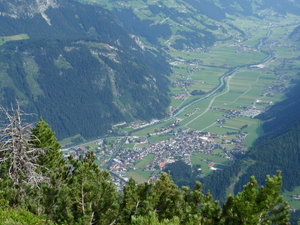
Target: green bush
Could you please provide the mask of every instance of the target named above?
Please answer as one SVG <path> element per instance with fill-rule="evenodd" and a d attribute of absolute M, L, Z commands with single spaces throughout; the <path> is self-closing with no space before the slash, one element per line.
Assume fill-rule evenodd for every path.
<path fill-rule="evenodd" d="M 20 210 L 9 208 L 1 210 L 0 211 L 0 225 L 36 225 L 45 224 L 45 221 L 41 219 L 33 214 L 25 210 Z"/>

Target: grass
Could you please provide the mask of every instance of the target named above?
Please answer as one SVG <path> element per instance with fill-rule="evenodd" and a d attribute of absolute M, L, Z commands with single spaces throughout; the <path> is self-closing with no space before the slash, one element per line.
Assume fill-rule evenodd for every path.
<path fill-rule="evenodd" d="M 38 73 L 39 69 L 38 65 L 32 57 L 30 57 L 26 56 L 25 58 L 24 56 L 24 66 L 23 66 L 26 73 L 27 74 L 26 79 L 30 88 L 32 95 L 34 95 L 36 97 L 43 94 L 43 92 L 40 87 L 40 86 L 37 81 L 37 79 L 39 75 Z"/>
<path fill-rule="evenodd" d="M 248 135 L 246 137 L 246 141 L 243 143 L 247 146 L 245 147 L 250 147 L 253 143 L 263 132 L 262 126 L 260 122 L 261 121 L 257 119 L 243 118 L 246 123 L 247 121 L 248 127 L 242 130 L 244 132 L 248 131 Z"/>
<path fill-rule="evenodd" d="M 154 171 L 147 171 L 135 170 L 131 170 L 125 173 L 128 175 L 126 176 L 130 178 L 131 176 L 137 183 L 141 183 L 147 181 L 150 177 L 153 172 Z"/>
<path fill-rule="evenodd" d="M 72 144 L 74 143 L 70 140 L 74 139 L 79 138 L 81 137 L 82 139 L 81 135 L 79 134 L 76 135 L 72 137 L 66 138 L 58 142 L 63 146 L 66 145 Z"/>
<path fill-rule="evenodd" d="M 213 150 L 214 154 L 217 154 L 224 155 L 224 151 L 221 149 L 215 149 Z"/>
<path fill-rule="evenodd" d="M 192 156 L 190 157 L 192 165 L 201 165 L 202 173 L 206 175 L 211 174 L 212 172 L 209 168 L 209 166 L 208 168 L 209 162 L 201 161 L 201 159 L 195 156 Z"/>
<path fill-rule="evenodd" d="M 213 155 L 209 155 L 202 153 L 196 153 L 196 157 L 200 158 L 201 159 L 208 159 L 213 160 L 211 161 L 215 163 L 219 163 L 227 165 L 231 162 L 226 158 L 224 158 L 219 156 Z"/>
<path fill-rule="evenodd" d="M 68 63 L 64 57 L 59 57 L 58 59 L 54 61 L 54 63 L 57 67 L 61 69 L 63 68 L 65 69 L 72 68 L 71 64 L 69 62 Z"/>
<path fill-rule="evenodd" d="M 131 143 L 129 144 L 124 144 L 124 147 L 131 148 L 133 148 L 135 145 L 135 143 Z"/>
<path fill-rule="evenodd" d="M 172 107 L 176 107 L 180 106 L 181 103 L 182 105 L 183 100 L 179 100 L 177 99 L 171 98 L 171 105 Z"/>
<path fill-rule="evenodd" d="M 154 136 L 148 137 L 148 141 L 153 142 L 157 142 L 168 139 L 168 138 L 175 137 L 172 135 L 164 134 L 166 135 Z"/>
<path fill-rule="evenodd" d="M 203 174 L 206 175 L 211 174 L 213 171 L 210 170 L 208 166 L 210 162 L 218 163 L 226 165 L 227 165 L 231 162 L 228 159 L 220 157 L 221 156 L 211 155 L 207 155 L 203 153 L 196 153 L 196 156 L 192 156 L 190 157 L 192 165 L 201 165 L 202 171 Z M 227 168 L 227 166 L 218 165 L 219 167 L 223 169 Z M 208 159 L 213 161 L 202 161 L 204 159 Z M 216 163 L 214 166 L 215 167 Z"/>
<path fill-rule="evenodd" d="M 1 45 L 9 41 L 13 41 L 20 40 L 29 39 L 30 37 L 26 34 L 20 34 L 18 35 L 8 36 L 0 37 L 0 45 Z"/>
<path fill-rule="evenodd" d="M 90 142 L 83 145 L 83 147 L 88 147 L 89 146 L 93 148 L 90 150 L 95 150 L 98 146 L 97 144 L 96 146 L 96 141 L 94 142 Z"/>
<path fill-rule="evenodd" d="M 288 202 L 292 209 L 295 209 L 300 210 L 300 200 L 296 200 L 291 197 L 291 195 L 300 195 L 300 186 L 298 187 L 296 187 L 293 191 L 289 191 L 285 190 L 282 195 L 284 196 L 284 200 Z"/>
<path fill-rule="evenodd" d="M 152 134 L 150 133 L 155 133 L 155 129 L 160 129 L 161 127 L 168 126 L 170 123 L 170 121 L 167 121 L 167 122 L 156 124 L 138 131 L 132 133 L 131 135 L 134 136 L 145 136 L 149 133 Z M 167 135 L 169 134 L 164 134 L 161 136 Z"/>
<path fill-rule="evenodd" d="M 145 148 L 150 146 L 147 144 L 136 144 L 135 147 L 140 148 Z"/>
<path fill-rule="evenodd" d="M 145 168 L 147 164 L 148 165 L 154 158 L 155 154 L 149 154 L 142 159 L 144 160 L 139 161 L 141 162 L 136 163 L 134 167 L 141 169 Z"/>

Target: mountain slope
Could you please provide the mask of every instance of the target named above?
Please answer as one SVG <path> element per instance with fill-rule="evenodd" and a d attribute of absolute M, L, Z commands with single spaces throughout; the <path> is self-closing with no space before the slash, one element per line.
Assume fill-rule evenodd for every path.
<path fill-rule="evenodd" d="M 96 3 L 112 11 L 124 28 L 144 38 L 144 40 L 153 45 L 163 47 L 168 50 L 176 49 L 178 50 L 211 47 L 217 40 L 225 40 L 234 36 L 239 35 L 245 38 L 245 33 L 231 24 L 231 18 L 235 16 L 255 16 L 263 19 L 265 9 L 273 11 L 276 14 L 283 14 L 291 13 L 299 15 L 300 11 L 300 1 L 276 1 L 268 0 L 260 1 L 256 0 L 250 1 L 244 1 L 228 0 L 224 1 L 216 0 L 181 0 L 171 1 L 163 0 L 156 2 L 148 0 L 126 1 L 108 0 L 80 0 L 78 1 L 94 4 Z"/>
<path fill-rule="evenodd" d="M 0 32 L 4 36 L 26 33 L 32 39 L 7 43 L 1 46 L 0 64 L 1 88 L 1 104 L 8 106 L 17 99 L 20 101 L 24 110 L 35 113 L 49 122 L 57 133 L 59 139 L 79 134 L 86 138 L 96 137 L 104 134 L 111 129 L 112 124 L 139 119 L 148 121 L 154 118 L 161 118 L 165 116 L 169 101 L 166 75 L 170 72 L 169 66 L 160 52 L 150 52 L 145 49 L 137 37 L 129 34 L 117 24 L 112 15 L 101 7 L 85 5 L 71 1 L 57 1 L 55 7 L 50 6 L 41 13 L 33 4 L 24 11 L 8 11 L 10 15 L 2 13 L 4 2 L 1 2 Z M 48 20 L 44 19 L 46 14 Z M 32 9 L 29 14 L 28 9 Z"/>

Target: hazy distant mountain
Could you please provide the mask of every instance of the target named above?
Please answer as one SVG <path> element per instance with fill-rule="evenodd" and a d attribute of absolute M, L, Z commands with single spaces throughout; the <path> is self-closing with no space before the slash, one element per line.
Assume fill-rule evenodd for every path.
<path fill-rule="evenodd" d="M 17 99 L 22 103 L 22 108 L 27 111 L 36 113 L 50 123 L 56 132 L 58 137 L 62 138 L 80 133 L 87 138 L 95 137 L 104 134 L 111 129 L 112 124 L 137 119 L 148 120 L 165 117 L 169 102 L 167 80 L 163 75 L 168 75 L 170 69 L 164 58 L 159 52 L 155 52 L 156 57 L 145 49 L 139 38 L 129 33 L 117 24 L 110 12 L 100 7 L 85 5 L 72 1 L 0 1 L 0 30 L 1 36 L 27 34 L 31 39 L 9 42 L 0 47 L 0 73 L 1 79 L 0 88 L 0 95 L 1 103 L 7 106 Z"/>
<path fill-rule="evenodd" d="M 4 0 L 0 1 L 0 15 L 5 16 L 7 16 L 13 18 L 32 17 L 36 14 L 44 13 L 48 8 L 58 8 L 59 6 L 58 1 L 56 0 L 13 0 L 7 1 Z"/>
<path fill-rule="evenodd" d="M 177 0 L 171 2 L 167 0 L 154 1 L 146 0 L 140 0 L 133 3 L 129 0 L 125 1 L 107 0 L 99 0 L 95 1 L 89 0 L 78 0 L 86 3 L 99 4 L 104 7 L 111 10 L 118 19 L 119 22 L 129 31 L 145 38 L 149 44 L 167 48 L 174 48 L 179 50 L 193 48 L 203 48 L 211 46 L 218 40 L 226 40 L 232 37 L 233 34 L 237 32 L 243 37 L 245 33 L 231 24 L 231 16 L 252 16 L 263 19 L 264 15 L 263 10 L 267 9 L 273 10 L 274 14 L 283 15 L 287 13 L 300 14 L 300 1 L 278 0 L 264 0 L 260 1 L 256 0 L 251 1 L 223 0 Z"/>

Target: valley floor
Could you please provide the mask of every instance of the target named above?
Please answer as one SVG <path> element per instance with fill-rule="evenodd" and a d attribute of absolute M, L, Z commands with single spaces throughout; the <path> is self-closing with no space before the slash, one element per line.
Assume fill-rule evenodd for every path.
<path fill-rule="evenodd" d="M 95 151 L 98 164 L 103 168 L 109 169 L 117 186 L 121 189 L 124 184 L 128 181 L 128 177 L 132 177 L 139 182 L 157 178 L 160 172 L 166 165 L 180 159 L 191 165 L 201 164 L 202 176 L 209 174 L 218 169 L 225 169 L 236 161 L 231 152 L 245 152 L 262 132 L 260 121 L 254 117 L 268 109 L 268 107 L 285 98 L 285 94 L 288 89 L 299 76 L 300 44 L 286 38 L 300 22 L 300 17 L 289 15 L 284 18 L 269 16 L 267 20 L 262 21 L 254 18 L 235 19 L 234 25 L 246 33 L 246 37 L 242 37 L 237 32 L 235 38 L 225 42 L 220 41 L 208 49 L 197 49 L 182 51 L 169 50 L 169 54 L 174 60 L 170 62 L 173 67 L 173 74 L 171 78 L 171 92 L 172 104 L 170 108 L 170 117 L 150 124 L 144 123 L 125 125 L 116 128 L 121 136 L 101 139 L 74 147 L 63 149 L 66 156 L 72 154 L 76 156 L 84 154 L 89 150 Z M 299 203 L 292 206 L 300 209 Z M 224 84 L 221 84 L 221 77 L 224 77 Z M 193 91 L 199 93 L 202 95 L 193 95 Z M 294 193 L 287 193 L 287 198 Z"/>

